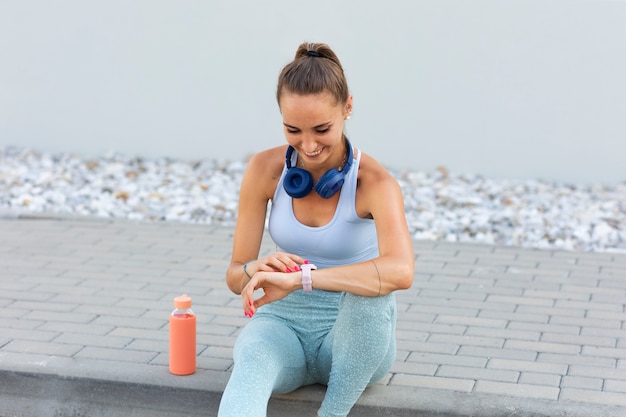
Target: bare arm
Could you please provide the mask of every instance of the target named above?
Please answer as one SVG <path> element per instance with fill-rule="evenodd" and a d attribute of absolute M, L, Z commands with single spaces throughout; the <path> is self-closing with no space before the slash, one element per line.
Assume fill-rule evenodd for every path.
<path fill-rule="evenodd" d="M 260 271 L 278 271 L 289 272 L 294 270 L 297 265 L 305 262 L 301 257 L 284 253 L 276 253 L 257 260 L 263 236 L 268 202 L 272 197 L 283 166 L 284 147 L 279 147 L 262 152 L 252 157 L 249 162 L 241 184 L 239 202 L 237 222 L 235 230 L 231 260 L 226 272 L 226 281 L 230 290 L 237 294 L 241 292 L 250 279 L 247 274 L 251 276 Z M 246 271 L 242 268 L 247 262 Z"/>

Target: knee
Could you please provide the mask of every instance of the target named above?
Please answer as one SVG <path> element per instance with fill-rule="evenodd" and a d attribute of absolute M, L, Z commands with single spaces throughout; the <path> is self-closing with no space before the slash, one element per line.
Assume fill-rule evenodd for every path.
<path fill-rule="evenodd" d="M 234 358 L 235 364 L 232 375 L 237 375 L 239 380 L 245 380 L 247 385 L 252 386 L 268 394 L 273 393 L 287 393 L 301 386 L 306 374 L 306 363 L 305 356 L 300 344 L 284 344 L 278 343 L 274 340 L 266 340 L 259 339 L 236 345 Z M 268 338 L 272 338 L 272 334 L 267 334 Z"/>

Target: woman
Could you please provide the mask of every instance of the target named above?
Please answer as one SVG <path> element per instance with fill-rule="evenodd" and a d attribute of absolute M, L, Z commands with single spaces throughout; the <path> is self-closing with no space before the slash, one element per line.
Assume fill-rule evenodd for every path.
<path fill-rule="evenodd" d="M 326 395 L 318 411 L 317 417 L 346 416 L 366 387 L 383 377 L 389 370 L 395 358 L 395 331 L 396 311 L 394 291 L 409 288 L 413 279 L 414 265 L 412 245 L 406 222 L 402 195 L 398 183 L 378 162 L 351 145 L 344 133 L 344 124 L 352 112 L 353 102 L 340 61 L 328 45 L 306 43 L 299 46 L 293 61 L 281 71 L 277 88 L 277 100 L 281 112 L 287 144 L 261 152 L 251 158 L 241 185 L 238 216 L 231 260 L 226 276 L 229 289 L 242 296 L 244 314 L 252 319 L 243 329 L 234 347 L 234 368 L 220 405 L 219 417 L 265 416 L 270 394 L 290 392 L 302 386 L 317 383 L 327 385 Z M 268 226 L 270 234 L 278 249 L 276 253 L 258 259 L 269 201 L 271 208 Z M 255 292 L 261 288 L 264 294 L 255 300 Z"/>

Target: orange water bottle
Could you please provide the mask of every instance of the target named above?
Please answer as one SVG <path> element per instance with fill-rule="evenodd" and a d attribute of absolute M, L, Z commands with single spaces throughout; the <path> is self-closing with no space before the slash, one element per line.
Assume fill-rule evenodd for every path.
<path fill-rule="evenodd" d="M 185 293 L 184 295 L 174 298 L 174 309 L 169 318 L 170 333 L 169 346 L 169 370 L 172 374 L 179 375 L 186 375 L 193 374 L 196 369 L 196 317 L 191 309 L 192 299 Z"/>

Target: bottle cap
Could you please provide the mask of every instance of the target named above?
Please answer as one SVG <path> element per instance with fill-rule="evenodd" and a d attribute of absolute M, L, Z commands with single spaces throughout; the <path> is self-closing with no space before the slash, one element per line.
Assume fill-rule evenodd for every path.
<path fill-rule="evenodd" d="M 192 305 L 192 299 L 186 294 L 182 294 L 184 295 L 174 298 L 174 304 L 175 308 L 180 309 L 189 309 Z"/>

